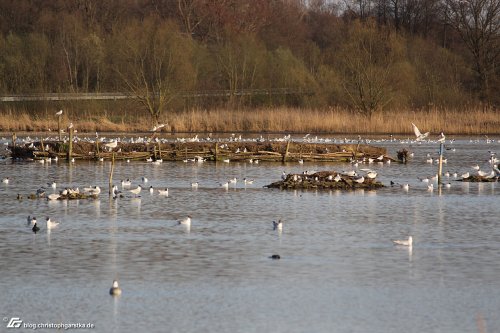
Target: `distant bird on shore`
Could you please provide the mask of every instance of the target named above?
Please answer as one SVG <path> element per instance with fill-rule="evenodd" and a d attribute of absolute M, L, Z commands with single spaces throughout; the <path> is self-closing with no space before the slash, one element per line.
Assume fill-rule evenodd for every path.
<path fill-rule="evenodd" d="M 62 109 L 58 111 L 58 113 L 57 111 L 55 115 L 57 116 L 61 116 L 63 114 L 63 110 Z"/>
<path fill-rule="evenodd" d="M 153 126 L 154 127 L 150 130 L 153 132 L 154 132 L 164 127 L 166 125 L 164 124 L 161 124 Z"/>
<path fill-rule="evenodd" d="M 112 286 L 109 291 L 110 295 L 114 296 L 118 296 L 121 295 L 122 291 L 119 287 L 118 281 L 116 280 L 114 280 Z"/>
<path fill-rule="evenodd" d="M 9 183 L 9 178 L 7 177 L 2 179 L 2 183 L 7 184 Z"/>
<path fill-rule="evenodd" d="M 114 140 L 110 142 L 105 144 L 106 145 L 103 145 L 111 150 L 117 147 L 118 142 L 116 141 L 118 140 Z"/>
<path fill-rule="evenodd" d="M 412 126 L 416 137 L 416 141 L 421 141 L 428 137 L 430 133 L 431 132 L 427 132 L 423 134 L 422 134 L 415 124 L 412 123 Z"/>

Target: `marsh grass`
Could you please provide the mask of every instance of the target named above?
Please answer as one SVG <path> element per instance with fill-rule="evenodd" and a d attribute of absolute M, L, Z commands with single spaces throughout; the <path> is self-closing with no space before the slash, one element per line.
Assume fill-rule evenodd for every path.
<path fill-rule="evenodd" d="M 415 123 L 421 130 L 436 133 L 443 131 L 447 134 L 500 134 L 500 111 L 483 111 L 478 109 L 458 110 L 436 109 L 428 111 L 416 110 L 405 110 L 383 111 L 376 113 L 370 118 L 342 109 L 332 108 L 328 110 L 288 108 L 261 109 L 233 110 L 224 109 L 206 110 L 195 109 L 188 111 L 165 114 L 162 121 L 167 124 L 164 131 L 185 132 L 286 132 L 309 133 L 367 134 L 405 134 L 412 135 L 410 123 Z M 71 121 L 82 132 L 104 131 L 109 132 L 132 132 L 147 131 L 151 126 L 150 120 L 147 114 L 139 111 L 109 114 L 105 112 L 86 112 L 66 112 L 62 120 L 63 128 Z M 33 131 L 38 132 L 57 131 L 57 119 L 51 112 L 29 113 L 25 110 L 0 110 L 0 131 Z"/>

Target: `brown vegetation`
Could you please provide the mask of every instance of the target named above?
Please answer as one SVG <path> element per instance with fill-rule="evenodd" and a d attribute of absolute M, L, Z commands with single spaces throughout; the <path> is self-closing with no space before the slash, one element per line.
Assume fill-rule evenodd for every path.
<path fill-rule="evenodd" d="M 340 109 L 357 124 L 367 122 L 351 117 L 350 111 L 373 121 L 391 115 L 397 118 L 401 110 L 437 109 L 456 110 L 455 116 L 466 106 L 472 109 L 497 110 L 500 100 L 497 88 L 500 84 L 499 60 L 500 54 L 500 2 L 496 0 L 430 0 L 408 1 L 376 0 L 339 1 L 197 0 L 174 0 L 164 1 L 134 0 L 36 1 L 20 0 L 16 1 L 0 1 L 0 95 L 39 93 L 105 93 L 120 92 L 134 96 L 127 107 L 145 116 L 135 128 L 167 121 L 178 130 L 296 130 L 313 131 L 340 130 L 332 121 L 314 121 L 315 113 L 330 118 L 329 113 L 309 110 Z M 43 110 L 73 109 L 72 119 L 90 120 L 89 127 L 123 127 L 128 130 L 131 124 L 121 113 L 120 104 L 110 104 L 103 117 L 112 123 L 100 125 L 94 109 L 81 107 L 74 103 L 44 103 L 0 102 L 0 112 L 4 114 L 13 109 L 19 112 L 39 113 Z M 280 110 L 305 109 L 304 114 L 312 118 L 312 124 L 292 123 L 278 112 L 259 111 L 276 108 Z M 204 126 L 183 121 L 205 114 L 190 109 L 216 110 L 208 116 L 228 115 L 225 109 L 234 110 L 218 124 L 209 119 Z M 32 115 L 33 122 L 25 122 L 25 129 L 50 126 Z M 446 112 L 439 115 L 441 123 L 431 126 L 444 128 L 449 119 Z M 253 119 L 247 115 L 249 108 L 267 114 Z M 483 124 L 466 125 L 465 121 L 455 130 L 469 133 L 469 127 Z M 213 94 L 224 89 L 225 95 Z M 300 113 L 292 111 L 293 119 Z M 399 131 L 389 127 L 388 132 Z"/>
<path fill-rule="evenodd" d="M 436 134 L 443 131 L 447 134 L 500 134 L 500 117 L 498 112 L 474 109 L 461 111 L 451 110 L 438 110 L 422 111 L 400 110 L 396 112 L 384 111 L 375 114 L 370 118 L 344 109 L 333 109 L 327 110 L 290 108 L 283 107 L 274 109 L 236 110 L 219 109 L 213 110 L 193 110 L 174 114 L 159 120 L 167 124 L 161 131 L 166 132 L 276 132 L 287 133 L 292 132 L 303 133 L 356 134 L 398 134 L 413 137 L 411 122 L 418 124 L 418 127 Z M 139 113 L 125 113 L 111 122 L 112 115 L 107 116 L 100 112 L 97 116 L 87 113 L 79 117 L 75 113 L 64 117 L 63 124 L 67 125 L 71 120 L 79 132 L 144 132 L 150 129 L 150 122 Z M 53 114 L 30 114 L 26 112 L 12 112 L 0 114 L 0 131 L 6 132 L 15 131 L 50 132 L 57 133 L 57 120 Z"/>

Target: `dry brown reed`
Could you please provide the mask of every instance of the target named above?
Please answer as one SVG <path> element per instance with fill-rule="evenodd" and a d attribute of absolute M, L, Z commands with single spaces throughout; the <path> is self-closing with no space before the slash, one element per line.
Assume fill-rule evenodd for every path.
<path fill-rule="evenodd" d="M 163 131 L 184 132 L 285 132 L 308 133 L 365 134 L 412 134 L 410 123 L 415 123 L 421 130 L 436 133 L 443 131 L 447 134 L 468 134 L 473 135 L 500 134 L 500 111 L 483 111 L 478 109 L 460 110 L 439 109 L 425 110 L 398 110 L 377 112 L 371 118 L 343 109 L 332 108 L 328 110 L 289 108 L 283 108 L 236 110 L 221 109 L 211 110 L 192 110 L 167 114 L 160 120 L 168 124 Z M 66 114 L 63 118 L 64 127 L 72 121 L 81 132 L 105 131 L 110 132 L 133 132 L 146 131 L 151 127 L 148 113 L 138 111 L 130 115 L 119 117 L 112 121 L 105 115 L 98 113 L 85 112 L 76 116 L 70 112 L 71 118 Z M 55 116 L 34 115 L 24 111 L 10 111 L 0 113 L 0 131 L 29 131 L 44 132 L 57 130 L 57 120 Z"/>

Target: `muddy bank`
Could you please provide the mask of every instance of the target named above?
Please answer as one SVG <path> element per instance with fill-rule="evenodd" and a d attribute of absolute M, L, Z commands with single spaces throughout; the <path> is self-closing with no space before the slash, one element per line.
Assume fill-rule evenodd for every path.
<path fill-rule="evenodd" d="M 367 176 L 351 176 L 346 174 L 342 174 L 335 171 L 322 171 L 311 174 L 292 174 L 284 175 L 282 180 L 265 186 L 267 188 L 278 188 L 282 190 L 311 189 L 338 189 L 343 190 L 366 189 L 372 190 L 384 187 L 383 183 L 376 181 L 376 178 L 370 178 Z"/>

